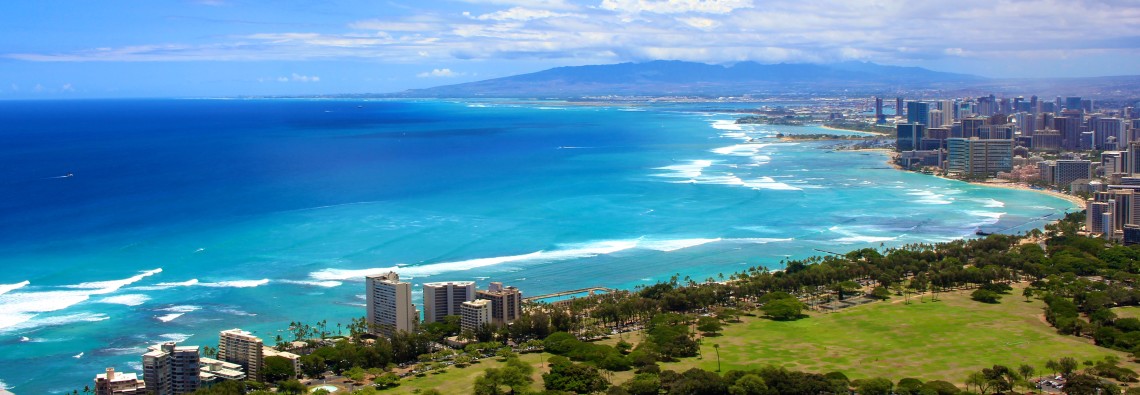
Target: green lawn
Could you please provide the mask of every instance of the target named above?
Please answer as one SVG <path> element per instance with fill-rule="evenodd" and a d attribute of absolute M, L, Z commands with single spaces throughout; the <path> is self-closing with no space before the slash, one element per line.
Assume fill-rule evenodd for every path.
<path fill-rule="evenodd" d="M 969 373 L 997 363 L 1015 367 L 1023 363 L 1032 364 L 1043 374 L 1045 361 L 1069 355 L 1081 361 L 1116 355 L 1127 362 L 1128 354 L 1097 347 L 1086 339 L 1059 335 L 1043 321 L 1041 301 L 1024 302 L 1019 286 L 999 304 L 989 305 L 970 300 L 967 292 L 941 294 L 941 301 L 905 304 L 900 299 L 874 303 L 827 314 L 813 313 L 810 318 L 787 322 L 777 322 L 754 317 L 743 317 L 744 322 L 727 326 L 722 336 L 703 338 L 702 357 L 664 364 L 661 368 L 681 371 L 696 366 L 715 371 L 717 365 L 713 343 L 720 344 L 722 370 L 753 368 L 771 364 L 798 370 L 822 373 L 839 370 L 852 378 L 885 377 L 896 381 L 907 376 L 927 380 L 942 379 L 961 384 Z M 385 392 L 397 394 L 412 394 L 418 389 L 434 388 L 446 394 L 471 394 L 476 377 L 486 369 L 503 365 L 495 359 L 488 359 L 463 369 L 450 367 L 444 372 L 403 380 L 402 385 Z M 534 389 L 541 389 L 543 364 L 551 354 L 523 354 L 522 359 L 536 367 Z M 632 377 L 632 372 L 619 372 L 612 375 L 611 382 L 621 383 Z M 1140 369 L 1140 365 L 1128 362 L 1125 366 L 1134 370 Z M 617 337 L 601 342 L 613 345 Z M 1140 314 L 1140 308 L 1135 308 L 1131 313 Z"/>
<path fill-rule="evenodd" d="M 483 374 L 484 369 L 501 367 L 503 363 L 496 358 L 489 358 L 464 368 L 459 368 L 452 366 L 440 373 L 428 373 L 423 377 L 413 377 L 401 380 L 401 385 L 382 392 L 396 394 L 412 394 L 424 389 L 435 389 L 444 394 L 473 394 L 475 378 Z M 538 391 L 542 388 L 541 369 L 543 365 L 552 354 L 544 353 L 520 354 L 521 360 L 530 364 L 535 367 L 534 379 L 536 384 L 532 387 Z"/>
<path fill-rule="evenodd" d="M 1127 306 L 1125 307 L 1120 307 L 1112 308 L 1112 311 L 1120 318 L 1140 318 L 1140 306 Z"/>
<path fill-rule="evenodd" d="M 1018 287 L 999 304 L 989 305 L 970 300 L 966 293 L 942 294 L 939 302 L 917 302 L 907 305 L 895 300 L 874 303 L 827 314 L 814 314 L 809 318 L 786 323 L 745 316 L 744 323 L 727 326 L 722 336 L 702 339 L 703 358 L 683 361 L 668 367 L 677 370 L 697 366 L 714 371 L 717 365 L 713 343 L 720 343 L 720 358 L 723 370 L 749 368 L 772 364 L 798 370 L 823 373 L 840 370 L 852 378 L 885 377 L 894 380 L 910 377 L 926 380 L 941 379 L 961 383 L 969 373 L 994 364 L 1003 364 L 1014 367 L 1027 362 L 1043 372 L 1046 360 L 1070 356 L 1082 361 L 1112 355 L 1128 361 L 1127 354 L 1098 347 L 1085 339 L 1059 335 L 1043 321 L 1041 301 L 1025 302 Z M 1137 369 L 1137 364 L 1127 363 L 1128 368 Z"/>

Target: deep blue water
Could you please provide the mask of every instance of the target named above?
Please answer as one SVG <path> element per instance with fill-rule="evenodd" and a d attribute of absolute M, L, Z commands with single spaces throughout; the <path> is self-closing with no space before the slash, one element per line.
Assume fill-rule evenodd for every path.
<path fill-rule="evenodd" d="M 882 153 L 829 151 L 822 143 L 780 143 L 774 133 L 819 133 L 814 127 L 735 126 L 732 115 L 706 112 L 721 104 L 674 104 L 621 107 L 568 106 L 562 103 L 324 100 L 122 100 L 124 101 L 0 102 L 0 381 L 17 393 L 57 393 L 82 387 L 107 366 L 135 372 L 144 346 L 165 340 L 214 345 L 217 331 L 241 326 L 270 340 L 292 320 L 343 322 L 362 314 L 362 275 L 393 268 L 414 282 L 452 280 L 502 281 L 532 295 L 590 286 L 631 287 L 668 278 L 673 273 L 703 278 L 760 265 L 778 268 L 780 259 L 818 254 L 815 249 L 840 250 L 969 237 L 976 228 L 1026 230 L 1072 207 L 1062 200 L 1029 192 L 985 188 L 886 168 Z"/>

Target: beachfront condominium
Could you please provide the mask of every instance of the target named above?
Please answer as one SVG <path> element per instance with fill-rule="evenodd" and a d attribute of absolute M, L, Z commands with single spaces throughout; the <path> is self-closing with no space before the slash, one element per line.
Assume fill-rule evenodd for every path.
<path fill-rule="evenodd" d="M 220 331 L 217 352 L 217 360 L 240 365 L 246 374 L 247 378 L 254 380 L 259 380 L 263 358 L 263 343 L 261 339 L 249 332 L 234 328 L 230 330 Z"/>
<path fill-rule="evenodd" d="M 982 177 L 994 175 L 998 172 L 1009 172 L 1012 168 L 1012 155 L 1013 141 L 1004 139 L 951 138 L 947 140 L 947 152 L 946 171 L 964 177 Z"/>
<path fill-rule="evenodd" d="M 896 125 L 897 134 L 896 143 L 896 150 L 901 152 L 904 151 L 910 151 L 919 149 L 919 146 L 924 135 L 925 125 L 920 123 L 901 123 Z"/>
<path fill-rule="evenodd" d="M 300 362 L 299 363 L 300 356 L 293 353 L 283 351 L 279 351 L 271 347 L 264 346 L 262 349 L 263 360 L 272 357 L 279 357 L 288 360 L 293 370 L 293 374 L 295 377 L 299 377 L 301 373 Z"/>
<path fill-rule="evenodd" d="M 148 392 L 157 395 L 176 395 L 194 392 L 200 387 L 199 346 L 179 346 L 173 342 L 168 342 L 157 345 L 150 346 L 147 353 L 142 355 L 144 381 Z"/>
<path fill-rule="evenodd" d="M 96 375 L 95 380 L 94 395 L 146 395 L 150 392 L 148 392 L 144 381 L 138 379 L 136 373 L 125 373 L 115 372 L 114 367 L 108 367 L 104 373 Z"/>
<path fill-rule="evenodd" d="M 423 284 L 423 307 L 425 323 L 440 322 L 448 315 L 460 315 L 460 307 L 463 302 L 475 300 L 475 283 L 471 281 L 453 281 L 451 282 L 432 282 Z"/>
<path fill-rule="evenodd" d="M 488 300 L 492 303 L 490 307 L 492 322 L 498 325 L 505 325 L 510 323 L 517 319 L 522 314 L 522 295 L 518 288 L 512 286 L 504 287 L 501 282 L 491 282 L 487 290 L 478 290 L 476 293 L 476 299 Z"/>
<path fill-rule="evenodd" d="M 401 282 L 397 273 L 393 272 L 366 277 L 366 319 L 370 332 L 377 335 L 390 336 L 399 331 L 411 332 L 414 328 L 417 313 L 411 301 L 411 283 Z"/>
<path fill-rule="evenodd" d="M 460 325 L 461 331 L 475 331 L 485 325 L 492 323 L 491 304 L 489 300 L 480 299 L 461 303 Z"/>

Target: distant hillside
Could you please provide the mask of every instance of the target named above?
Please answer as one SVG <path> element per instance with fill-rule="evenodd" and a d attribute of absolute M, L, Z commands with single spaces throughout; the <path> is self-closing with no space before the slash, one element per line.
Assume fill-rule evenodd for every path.
<path fill-rule="evenodd" d="M 919 86 L 926 87 L 936 86 L 953 87 L 985 81 L 981 76 L 938 72 L 922 68 L 889 66 L 860 62 L 848 62 L 824 65 L 814 64 L 764 64 L 744 62 L 729 66 L 677 61 L 653 61 L 644 63 L 626 63 L 607 65 L 560 67 L 538 72 L 475 82 L 406 91 L 395 95 L 405 97 L 564 97 L 599 95 L 732 95 L 809 90 L 823 92 L 840 90 L 869 91 Z"/>

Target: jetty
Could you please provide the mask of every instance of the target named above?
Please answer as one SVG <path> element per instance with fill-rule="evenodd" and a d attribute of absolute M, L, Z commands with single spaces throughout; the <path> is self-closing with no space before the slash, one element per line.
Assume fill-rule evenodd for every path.
<path fill-rule="evenodd" d="M 571 295 L 585 294 L 589 296 L 595 295 L 597 293 L 611 293 L 617 290 L 609 288 L 597 286 L 596 287 L 592 287 L 563 291 L 529 297 L 522 299 L 527 302 L 539 302 L 548 299 L 558 299 L 570 296 L 572 297 L 561 300 L 557 300 L 551 303 L 556 303 L 567 300 L 571 300 L 577 297 Z"/>

